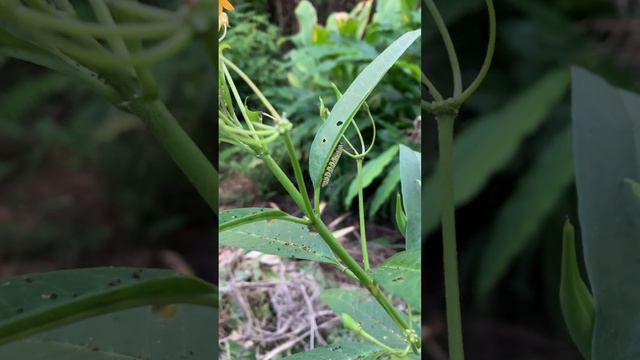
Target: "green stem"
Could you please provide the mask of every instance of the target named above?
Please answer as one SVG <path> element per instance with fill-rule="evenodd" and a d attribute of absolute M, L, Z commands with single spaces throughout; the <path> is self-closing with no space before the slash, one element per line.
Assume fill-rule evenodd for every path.
<path fill-rule="evenodd" d="M 363 184 L 362 179 L 362 159 L 358 158 L 356 161 L 357 165 L 357 172 L 358 194 L 359 220 L 360 230 L 361 246 L 363 259 L 364 269 L 365 272 L 368 272 L 370 267 L 368 255 L 366 236 L 366 232 L 364 216 Z"/>
<path fill-rule="evenodd" d="M 312 207 L 306 186 L 299 161 L 298 161 L 296 152 L 292 141 L 290 136 L 289 131 L 285 131 L 283 136 L 294 172 L 295 177 L 303 200 L 304 208 L 306 214 L 310 219 L 313 215 L 313 211 Z"/>
<path fill-rule="evenodd" d="M 217 213 L 218 199 L 218 174 L 213 166 L 161 101 L 138 100 L 130 103 L 125 109 L 140 118 L 146 125 L 151 132 L 161 143 L 176 163 L 189 179 L 213 211 Z"/>
<path fill-rule="evenodd" d="M 401 315 L 399 311 L 395 308 L 380 290 L 378 286 L 366 271 L 362 269 L 355 260 L 335 238 L 318 215 L 314 215 L 312 221 L 315 228 L 319 234 L 332 251 L 345 265 L 355 276 L 358 280 L 371 294 L 378 302 L 392 319 L 404 330 L 411 329 L 411 327 Z"/>
<path fill-rule="evenodd" d="M 269 154 L 260 156 L 265 164 L 284 188 L 296 204 L 300 209 L 305 209 L 304 200 L 303 202 L 302 196 L 295 186 L 284 172 L 280 167 L 273 159 Z"/>
<path fill-rule="evenodd" d="M 483 81 L 489 71 L 495 50 L 496 34 L 496 17 L 494 5 L 492 0 L 486 0 L 489 16 L 489 28 L 490 26 L 489 41 L 487 50 L 483 64 L 479 73 L 472 83 L 460 96 L 456 101 L 461 106 L 478 88 Z"/>
<path fill-rule="evenodd" d="M 433 0 L 425 0 L 428 9 L 440 33 L 445 45 L 450 62 L 453 75 L 454 91 L 454 97 L 459 97 L 462 91 L 461 71 L 454 45 L 443 19 Z"/>
<path fill-rule="evenodd" d="M 455 225 L 455 212 L 452 162 L 453 146 L 453 129 L 455 114 L 444 114 L 437 118 L 438 124 L 439 151 L 440 161 L 441 187 L 442 226 L 443 238 L 443 256 L 444 266 L 445 288 L 449 351 L 451 360 L 464 360 L 464 354 L 459 288 Z"/>

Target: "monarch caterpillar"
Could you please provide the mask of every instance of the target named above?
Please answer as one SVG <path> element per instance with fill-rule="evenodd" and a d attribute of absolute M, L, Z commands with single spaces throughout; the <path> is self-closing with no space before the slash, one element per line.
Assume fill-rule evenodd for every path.
<path fill-rule="evenodd" d="M 333 172 L 339 160 L 343 150 L 343 145 L 339 144 L 332 155 L 323 175 L 323 180 L 321 186 L 322 187 L 326 187 L 328 184 L 331 178 Z"/>

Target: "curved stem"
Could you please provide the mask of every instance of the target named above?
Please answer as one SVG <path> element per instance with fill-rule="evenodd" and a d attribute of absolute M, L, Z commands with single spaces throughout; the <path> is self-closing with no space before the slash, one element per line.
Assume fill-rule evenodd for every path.
<path fill-rule="evenodd" d="M 366 238 L 366 232 L 364 216 L 363 184 L 362 179 L 362 158 L 356 159 L 357 167 L 357 173 L 358 195 L 359 219 L 361 248 L 363 259 L 364 271 L 368 272 L 370 267 L 368 255 L 367 243 Z"/>
<path fill-rule="evenodd" d="M 458 275 L 455 222 L 455 215 L 453 175 L 452 164 L 454 115 L 446 114 L 438 118 L 438 129 L 441 183 L 442 232 L 443 236 L 443 253 L 447 320 L 448 332 L 449 355 L 451 360 L 464 360 L 464 355 Z"/>
<path fill-rule="evenodd" d="M 443 97 L 432 82 L 423 71 L 421 74 L 422 81 L 423 83 L 427 88 L 427 89 L 434 99 L 438 101 L 442 101 Z"/>
<path fill-rule="evenodd" d="M 28 8 L 21 6 L 19 8 L 11 11 L 7 15 L 15 17 L 18 21 L 48 30 L 62 32 L 71 35 L 88 35 L 105 38 L 115 36 L 120 36 L 126 38 L 160 38 L 176 32 L 181 26 L 181 22 L 175 20 L 153 23 L 125 24 L 121 24 L 116 27 L 110 27 L 99 24 L 84 21 L 72 18 L 62 20 Z"/>
<path fill-rule="evenodd" d="M 459 105 L 462 105 L 479 87 L 485 78 L 490 68 L 495 50 L 496 34 L 496 17 L 494 5 L 492 0 L 486 0 L 489 17 L 489 41 L 484 61 L 478 75 L 467 89 L 456 100 Z"/>
<path fill-rule="evenodd" d="M 280 115 L 278 113 L 268 100 L 253 81 L 238 67 L 231 61 L 222 55 L 221 57 L 224 63 L 241 77 L 245 82 L 252 90 L 271 114 L 275 119 L 280 119 Z"/>
<path fill-rule="evenodd" d="M 454 89 L 453 94 L 454 97 L 458 97 L 462 91 L 462 84 L 460 67 L 455 49 L 451 38 L 444 21 L 433 0 L 425 0 L 428 9 L 441 35 L 445 45 L 451 65 L 453 76 Z"/>

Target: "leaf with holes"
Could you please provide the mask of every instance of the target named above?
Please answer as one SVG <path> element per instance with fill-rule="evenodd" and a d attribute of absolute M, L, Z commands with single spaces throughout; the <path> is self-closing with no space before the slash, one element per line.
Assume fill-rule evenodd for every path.
<path fill-rule="evenodd" d="M 379 283 L 390 293 L 399 297 L 404 300 L 414 309 L 421 312 L 421 249 L 413 250 L 399 252 L 383 262 L 379 267 L 372 269 L 371 273 L 375 280 Z"/>
<path fill-rule="evenodd" d="M 176 305 L 172 316 L 158 317 L 150 306 L 146 306 L 107 314 L 69 325 L 12 343 L 0 347 L 0 359 L 41 360 L 55 359 L 74 360 L 174 360 L 180 359 L 191 360 L 209 360 L 218 358 L 218 345 L 211 331 L 217 322 L 217 309 L 191 305 Z"/>
<path fill-rule="evenodd" d="M 340 343 L 333 344 L 290 356 L 285 358 L 287 360 L 340 360 L 363 359 L 376 359 L 385 352 L 381 350 L 379 346 L 367 343 L 349 342 L 338 342 Z"/>
<path fill-rule="evenodd" d="M 263 253 L 286 257 L 330 263 L 337 263 L 335 256 L 319 235 L 311 232 L 307 226 L 286 221 L 276 219 L 245 224 L 223 231 L 219 233 L 219 245 L 238 247 L 248 250 L 258 251 Z"/>
<path fill-rule="evenodd" d="M 344 133 L 349 123 L 363 103 L 390 68 L 415 41 L 420 35 L 420 30 L 416 30 L 404 34 L 387 48 L 362 71 L 351 84 L 344 94 L 332 109 L 328 119 L 320 126 L 312 143 L 309 158 L 309 171 L 315 189 L 319 189 L 325 169 L 341 137 Z"/>
<path fill-rule="evenodd" d="M 328 289 L 321 292 L 321 299 L 334 311 L 338 314 L 347 313 L 361 325 L 364 331 L 391 347 L 402 348 L 406 346 L 402 329 L 390 318 L 382 307 L 368 292 L 359 290 L 335 289 Z"/>
<path fill-rule="evenodd" d="M 217 308 L 217 291 L 214 286 L 196 278 L 165 270 L 126 268 L 93 268 L 87 269 L 67 270 L 34 274 L 0 280 L 0 344 L 19 339 L 67 324 L 98 315 L 129 308 L 151 304 L 172 303 L 198 304 Z"/>
<path fill-rule="evenodd" d="M 382 174 L 386 166 L 391 162 L 398 151 L 398 146 L 392 146 L 377 157 L 365 163 L 362 169 L 362 187 L 363 189 L 370 185 L 376 178 Z M 345 207 L 349 206 L 353 199 L 357 194 L 359 186 L 357 176 L 351 183 L 346 197 L 344 203 Z"/>
<path fill-rule="evenodd" d="M 234 227 L 248 223 L 264 220 L 280 218 L 288 216 L 288 214 L 280 210 L 268 208 L 240 208 L 236 209 L 233 209 L 222 211 L 219 216 L 219 223 L 218 230 L 221 231 L 227 230 Z"/>

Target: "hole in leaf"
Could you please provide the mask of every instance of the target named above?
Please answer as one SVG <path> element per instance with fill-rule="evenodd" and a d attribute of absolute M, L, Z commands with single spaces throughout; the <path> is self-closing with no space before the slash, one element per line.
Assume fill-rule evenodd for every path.
<path fill-rule="evenodd" d="M 326 142 L 326 138 L 323 138 L 322 141 L 324 144 Z"/>
<path fill-rule="evenodd" d="M 341 126 L 343 123 L 343 121 L 338 121 L 336 125 L 339 126 Z"/>

